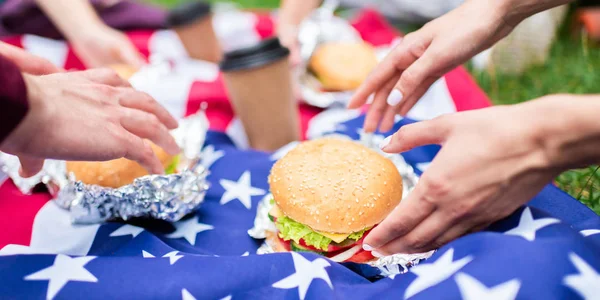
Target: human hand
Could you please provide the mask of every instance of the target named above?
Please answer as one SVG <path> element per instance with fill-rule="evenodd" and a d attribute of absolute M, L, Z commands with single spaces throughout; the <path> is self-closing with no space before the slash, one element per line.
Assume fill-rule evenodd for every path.
<path fill-rule="evenodd" d="M 281 44 L 290 50 L 289 62 L 292 67 L 296 67 L 300 64 L 302 59 L 300 53 L 300 44 L 298 38 L 298 26 L 290 24 L 283 23 L 278 26 L 277 31 L 278 37 Z"/>
<path fill-rule="evenodd" d="M 375 69 L 352 97 L 348 105 L 349 108 L 358 108 L 367 103 L 368 98 L 373 95 L 373 102 L 370 106 L 363 126 L 366 132 L 374 132 L 380 125 L 380 130 L 385 132 L 393 127 L 395 114 L 405 115 L 423 95 L 433 83 L 448 71 L 465 62 L 476 54 L 492 45 L 497 41 L 508 34 L 519 21 L 504 19 L 506 9 L 500 3 L 505 1 L 469 1 L 458 8 L 439 18 L 432 21 L 419 30 L 405 36 L 402 40 Z"/>
<path fill-rule="evenodd" d="M 388 217 L 370 232 L 364 242 L 366 250 L 374 250 L 374 257 L 396 253 L 420 253 L 437 248 L 467 233 L 483 229 L 492 223 L 509 215 L 533 197 L 561 171 L 545 146 L 558 143 L 548 141 L 558 136 L 546 130 L 546 124 L 559 121 L 560 117 L 553 119 L 547 116 L 557 114 L 544 107 L 546 101 L 534 101 L 513 106 L 503 106 L 442 116 L 436 119 L 404 126 L 382 143 L 382 150 L 389 153 L 400 153 L 425 144 L 439 144 L 443 147 L 423 175 L 415 188 Z"/>
<path fill-rule="evenodd" d="M 32 54 L 20 48 L 7 44 L 3 42 L 0 42 L 0 54 L 8 59 L 14 63 L 22 72 L 35 75 L 45 75 L 59 72 L 63 72 L 64 70 L 56 66 L 49 61 L 45 59 L 38 56 Z"/>
<path fill-rule="evenodd" d="M 86 71 L 69 73 L 60 73 L 42 76 L 24 75 L 28 96 L 29 110 L 25 118 L 0 146 L 0 150 L 18 156 L 21 160 L 23 176 L 33 176 L 42 169 L 44 158 L 87 161 L 108 160 L 124 157 L 136 161 L 152 173 L 164 173 L 163 167 L 145 139 L 149 139 L 172 154 L 179 153 L 179 148 L 167 130 L 177 128 L 177 121 L 149 95 L 136 91 L 113 71 L 109 69 L 96 69 Z"/>
<path fill-rule="evenodd" d="M 111 65 L 123 64 L 138 68 L 145 64 L 144 58 L 142 56 L 125 34 L 109 27 L 103 24 L 91 26 L 92 29 L 84 31 L 78 31 L 70 36 L 70 40 L 76 53 L 88 68 L 107 67 Z"/>

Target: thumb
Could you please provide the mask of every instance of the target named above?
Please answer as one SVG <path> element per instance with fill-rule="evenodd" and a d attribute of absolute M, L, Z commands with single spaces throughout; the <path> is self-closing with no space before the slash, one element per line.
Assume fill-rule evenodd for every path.
<path fill-rule="evenodd" d="M 44 160 L 42 159 L 25 157 L 21 156 L 19 158 L 21 165 L 21 167 L 19 171 L 19 175 L 22 177 L 27 178 L 34 176 L 42 170 L 44 164 Z"/>
<path fill-rule="evenodd" d="M 448 127 L 443 125 L 443 122 L 438 119 L 424 121 L 402 126 L 397 132 L 392 135 L 387 137 L 379 146 L 384 152 L 391 153 L 399 153 L 407 151 L 420 146 L 435 144 L 441 144 L 445 139 L 448 132 Z"/>

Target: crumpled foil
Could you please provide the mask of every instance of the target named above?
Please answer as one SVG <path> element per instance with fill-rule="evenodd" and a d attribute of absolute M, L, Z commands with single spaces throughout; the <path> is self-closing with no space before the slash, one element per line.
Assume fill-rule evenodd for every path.
<path fill-rule="evenodd" d="M 380 276 L 387 277 L 392 277 L 396 275 L 406 273 L 409 268 L 430 257 L 436 251 L 434 250 L 425 253 L 407 254 L 396 254 L 379 258 L 365 264 L 380 270 Z M 371 134 L 362 134 L 359 142 L 377 151 L 392 161 L 396 166 L 403 179 L 403 188 L 404 186 L 403 199 L 414 189 L 418 181 L 418 177 L 415 173 L 413 168 L 408 164 L 400 154 L 387 154 L 377 148 L 380 136 Z M 268 193 L 257 206 L 257 214 L 254 221 L 254 227 L 248 230 L 248 234 L 255 239 L 266 239 L 266 232 L 276 232 L 277 230 L 274 223 L 269 219 L 268 214 L 272 207 L 271 200 L 273 196 Z M 257 254 L 267 254 L 276 252 L 266 240 L 257 250 Z M 339 137 L 350 139 L 349 137 L 340 135 Z M 339 135 L 327 135 L 330 137 Z"/>
<path fill-rule="evenodd" d="M 70 211 L 71 219 L 74 224 L 81 224 L 100 223 L 111 220 L 125 220 L 136 217 L 140 217 L 158 219 L 170 222 L 176 222 L 186 215 L 196 210 L 203 201 L 206 192 L 209 186 L 207 181 L 208 171 L 199 163 L 201 150 L 208 130 L 208 121 L 203 110 L 180 121 L 178 128 L 171 132 L 182 151 L 178 168 L 180 172 L 175 174 L 163 175 L 149 175 L 138 178 L 131 184 L 118 188 L 110 188 L 85 184 L 79 181 L 71 174 L 67 174 L 66 161 L 54 160 L 47 160 L 42 170 L 36 175 L 30 178 L 22 178 L 18 173 L 20 165 L 17 157 L 0 152 L 0 167 L 13 181 L 20 191 L 26 194 L 31 192 L 32 188 L 39 184 L 44 184 L 55 198 L 56 203 L 63 208 Z"/>

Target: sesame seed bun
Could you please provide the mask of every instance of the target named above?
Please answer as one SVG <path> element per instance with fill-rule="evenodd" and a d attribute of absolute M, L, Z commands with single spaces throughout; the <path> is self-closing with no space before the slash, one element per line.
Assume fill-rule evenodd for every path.
<path fill-rule="evenodd" d="M 335 43 L 327 43 L 321 46 L 316 50 L 309 63 L 309 68 L 316 74 L 325 90 L 341 91 L 357 89 L 378 63 L 375 49 L 370 45 L 362 42 L 358 43 L 338 42 Z"/>
<path fill-rule="evenodd" d="M 137 162 L 123 158 L 119 159 L 102 162 L 83 162 L 67 161 L 67 171 L 73 173 L 76 179 L 81 181 L 86 184 L 92 184 L 106 187 L 117 188 L 132 183 L 136 178 L 148 175 L 148 172 L 140 165 Z M 173 157 L 158 146 L 150 143 L 153 150 L 161 162 L 164 168 L 168 167 L 173 162 Z"/>
<path fill-rule="evenodd" d="M 301 143 L 273 165 L 269 179 L 270 189 L 281 212 L 288 217 L 317 231 L 345 234 L 356 232 L 380 223 L 401 200 L 403 189 L 401 176 L 392 162 L 378 153 L 354 141 L 329 138 L 325 138 Z"/>

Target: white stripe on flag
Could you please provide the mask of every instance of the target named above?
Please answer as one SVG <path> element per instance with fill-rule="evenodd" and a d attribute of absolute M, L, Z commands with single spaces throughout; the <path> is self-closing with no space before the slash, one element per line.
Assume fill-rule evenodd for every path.
<path fill-rule="evenodd" d="M 59 67 L 64 68 L 68 53 L 69 49 L 67 44 L 63 41 L 54 40 L 32 35 L 24 35 L 22 39 L 23 48 L 29 52 L 33 54 L 44 58 L 48 60 L 54 64 Z"/>
<path fill-rule="evenodd" d="M 457 111 L 453 100 L 447 86 L 445 79 L 442 77 L 434 83 L 412 109 L 408 112 L 407 117 L 417 120 L 428 120 L 444 114 L 453 113 Z"/>

